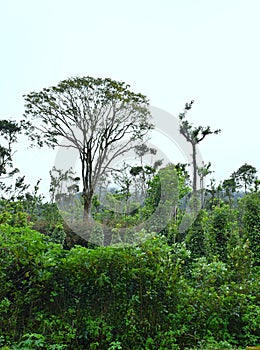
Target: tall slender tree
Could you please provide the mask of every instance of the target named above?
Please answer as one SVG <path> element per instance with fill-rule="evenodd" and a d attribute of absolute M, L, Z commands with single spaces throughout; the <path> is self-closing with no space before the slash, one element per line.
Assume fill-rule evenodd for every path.
<path fill-rule="evenodd" d="M 0 122 L 0 196 L 5 199 L 8 198 L 11 200 L 15 198 L 19 198 L 29 186 L 24 182 L 25 176 L 21 176 L 17 177 L 13 183 L 7 181 L 8 179 L 13 178 L 15 174 L 19 173 L 19 169 L 14 166 L 13 159 L 14 153 L 15 155 L 14 145 L 17 141 L 18 137 L 24 130 L 27 126 L 26 122 L 22 121 L 18 122 L 11 120 L 2 119 Z"/>
<path fill-rule="evenodd" d="M 192 184 L 193 188 L 194 202 L 194 207 L 197 211 L 198 207 L 197 200 L 197 189 L 198 191 L 197 182 L 198 175 L 197 154 L 197 148 L 199 143 L 204 140 L 205 137 L 211 134 L 218 134 L 222 131 L 219 129 L 212 131 L 210 126 L 205 127 L 201 126 L 196 127 L 186 119 L 187 113 L 192 107 L 194 102 L 193 100 L 189 103 L 185 103 L 185 107 L 183 112 L 179 114 L 180 126 L 180 133 L 185 137 L 186 141 L 190 143 L 192 148 L 192 157 L 193 179 Z"/>

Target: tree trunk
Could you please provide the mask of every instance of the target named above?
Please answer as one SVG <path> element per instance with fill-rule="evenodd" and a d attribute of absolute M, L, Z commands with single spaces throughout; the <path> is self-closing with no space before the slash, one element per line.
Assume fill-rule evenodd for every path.
<path fill-rule="evenodd" d="M 194 201 L 193 206 L 196 213 L 198 209 L 198 205 L 197 184 L 197 167 L 196 150 L 196 143 L 192 143 L 192 153 L 193 171 L 193 184 L 192 182 L 193 189 L 193 197 Z"/>
<path fill-rule="evenodd" d="M 93 191 L 85 192 L 83 190 L 82 198 L 83 196 L 83 220 L 92 223 L 93 221 L 92 215 L 91 213 L 92 203 Z"/>
<path fill-rule="evenodd" d="M 204 178 L 203 173 L 200 178 L 200 192 L 201 208 L 205 207 L 204 206 L 204 199 L 205 195 L 204 188 Z"/>

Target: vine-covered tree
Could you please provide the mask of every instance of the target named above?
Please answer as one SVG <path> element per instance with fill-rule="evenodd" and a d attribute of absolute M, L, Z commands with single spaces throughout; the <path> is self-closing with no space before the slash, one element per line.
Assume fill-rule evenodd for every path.
<path fill-rule="evenodd" d="M 258 193 L 250 193 L 243 197 L 239 203 L 240 216 L 242 225 L 242 236 L 243 240 L 249 242 L 249 246 L 253 252 L 256 264 L 260 265 L 260 198 Z"/>
<path fill-rule="evenodd" d="M 145 228 L 156 232 L 160 232 L 175 216 L 178 203 L 179 195 L 178 173 L 177 172 L 174 165 L 170 163 L 164 167 L 159 170 L 158 172 L 148 184 L 149 186 L 147 193 L 147 197 L 145 201 L 145 204 L 140 213 L 141 216 L 145 219 L 147 219 Z"/>
<path fill-rule="evenodd" d="M 56 86 L 45 88 L 39 92 L 32 92 L 25 96 L 25 117 L 31 124 L 30 133 L 40 146 L 46 144 L 51 147 L 62 146 L 62 138 L 68 142 L 65 146 L 75 149 L 79 156 L 81 164 L 82 195 L 84 204 L 84 219 L 91 219 L 91 210 L 92 198 L 100 177 L 104 175 L 113 160 L 133 148 L 138 144 L 142 144 L 148 132 L 152 127 L 147 99 L 144 95 L 132 92 L 129 86 L 122 82 L 106 79 L 87 77 L 75 77 L 61 82 Z"/>

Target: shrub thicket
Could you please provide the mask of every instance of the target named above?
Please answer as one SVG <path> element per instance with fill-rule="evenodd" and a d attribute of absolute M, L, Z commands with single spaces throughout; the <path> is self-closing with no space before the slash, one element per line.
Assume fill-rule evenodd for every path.
<path fill-rule="evenodd" d="M 50 238 L 26 227 L 13 227 L 3 224 L 0 228 L 0 333 L 0 343 L 4 349 L 60 349 L 182 349 L 197 346 L 206 348 L 214 345 L 216 350 L 219 346 L 253 345 L 259 342 L 258 326 L 260 321 L 259 294 L 257 267 L 251 264 L 250 250 L 247 244 L 231 249 L 225 262 L 217 258 L 210 262 L 204 257 L 192 259 L 190 252 L 182 242 L 169 246 L 164 238 L 153 237 L 145 242 L 134 246 L 124 246 L 105 247 L 93 249 L 77 246 L 70 250 L 64 250 L 60 244 L 53 243 Z M 235 269 L 241 269 L 244 265 L 247 273 L 237 274 Z"/>

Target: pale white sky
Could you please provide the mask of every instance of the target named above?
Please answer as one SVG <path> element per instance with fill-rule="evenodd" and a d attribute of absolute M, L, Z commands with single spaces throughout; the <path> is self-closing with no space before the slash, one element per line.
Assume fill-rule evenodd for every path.
<path fill-rule="evenodd" d="M 260 0 L 254 0 L 117 0 L 7 0 L 0 3 L 1 64 L 0 97 L 1 95 L 0 118 L 21 118 L 23 111 L 23 94 L 56 84 L 61 80 L 77 75 L 81 76 L 108 77 L 129 83 L 134 91 L 143 93 L 150 98 L 150 104 L 177 116 L 186 102 L 194 98 L 195 102 L 188 119 L 196 125 L 200 124 L 222 129 L 222 134 L 215 136 L 208 136 L 199 147 L 205 162 L 211 161 L 217 180 L 227 179 L 230 174 L 246 162 L 260 170 L 259 146 L 260 142 L 260 123 L 258 103 L 260 95 L 260 50 L 259 45 L 260 23 Z M 48 173 L 54 162 L 55 152 L 51 154 L 45 150 L 29 151 L 20 144 L 20 152 L 17 152 L 17 162 L 22 174 L 26 174 L 29 179 L 48 178 Z"/>

